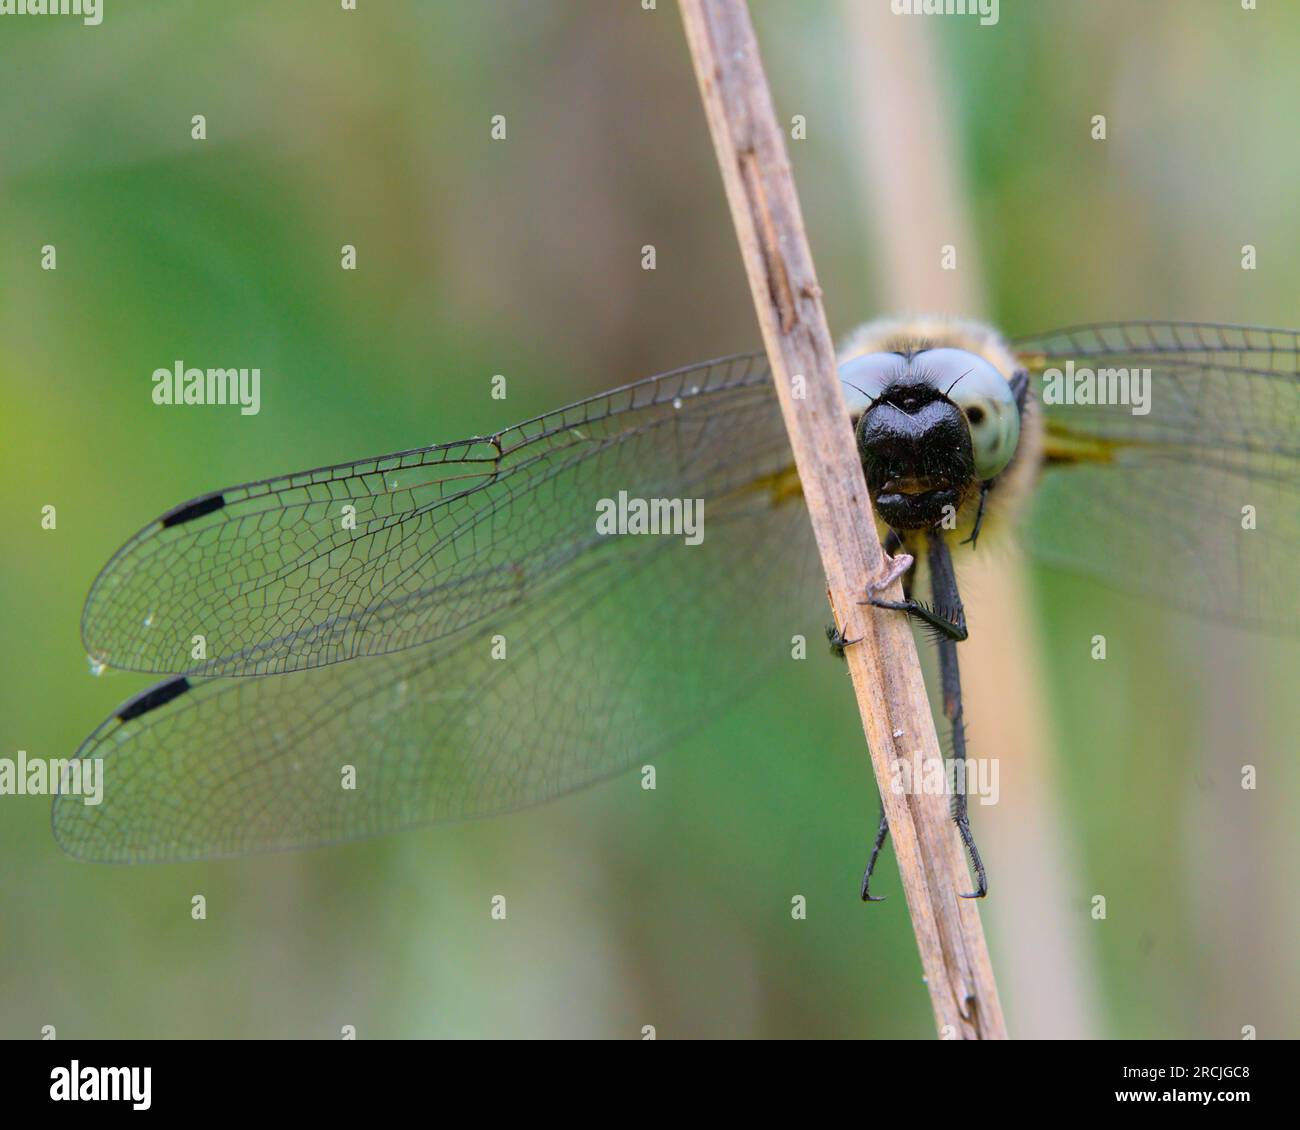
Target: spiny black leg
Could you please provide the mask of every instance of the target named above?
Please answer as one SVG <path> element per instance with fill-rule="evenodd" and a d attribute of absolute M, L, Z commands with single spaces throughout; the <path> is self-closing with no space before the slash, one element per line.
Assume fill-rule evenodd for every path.
<path fill-rule="evenodd" d="M 878 827 L 872 850 L 863 877 L 861 887 L 861 897 L 864 902 L 884 901 L 887 896 L 872 896 L 869 891 L 869 885 L 876 863 L 877 859 L 888 833 L 888 824 L 884 805 L 882 800 Z"/>
<path fill-rule="evenodd" d="M 955 579 L 951 585 L 952 598 L 955 603 L 943 605 L 937 597 L 932 607 L 909 596 L 901 601 L 886 600 L 877 597 L 876 593 L 886 586 L 876 582 L 868 587 L 867 600 L 862 602 L 876 607 L 904 612 L 910 617 L 920 620 L 935 631 L 938 637 L 960 642 L 967 638 L 967 628 L 963 609 L 956 597 Z M 949 560 L 948 571 L 951 576 L 951 564 Z"/>
<path fill-rule="evenodd" d="M 850 639 L 833 623 L 826 626 L 826 634 L 832 654 L 841 660 L 845 658 L 845 647 L 860 642 L 860 638 Z"/>
<path fill-rule="evenodd" d="M 965 775 L 966 746 L 955 641 L 941 638 L 936 642 L 939 654 L 945 713 L 951 724 L 952 752 L 957 778 L 951 806 L 952 817 L 958 829 L 976 875 L 977 890 L 960 895 L 965 898 L 983 898 L 987 893 L 987 880 L 985 870 L 970 827 Z"/>
<path fill-rule="evenodd" d="M 973 528 L 971 533 L 961 544 L 969 544 L 975 548 L 984 517 L 987 499 L 990 488 L 990 481 L 981 482 L 979 503 Z"/>
<path fill-rule="evenodd" d="M 952 804 L 952 814 L 976 875 L 978 889 L 960 896 L 966 898 L 983 898 L 987 893 L 987 880 L 983 864 L 970 829 L 965 776 L 966 746 L 956 639 L 941 635 L 936 640 L 939 661 L 944 713 L 951 725 L 952 752 L 957 778 Z M 939 531 L 930 531 L 928 560 L 930 567 L 933 600 L 938 605 L 947 605 L 962 609 L 947 545 Z M 964 626 L 964 612 L 961 617 Z"/>
<path fill-rule="evenodd" d="M 915 563 L 914 558 L 909 554 L 892 555 L 890 550 L 886 549 L 886 568 L 881 578 L 874 582 L 869 590 L 873 592 L 886 588 L 899 578 L 903 578 L 905 592 L 909 591 L 909 579 Z M 860 642 L 860 638 L 848 639 L 834 623 L 826 626 L 826 634 L 832 654 L 843 660 L 845 647 Z M 886 547 L 892 546 L 895 553 L 901 546 L 901 539 L 891 530 L 885 542 Z"/>

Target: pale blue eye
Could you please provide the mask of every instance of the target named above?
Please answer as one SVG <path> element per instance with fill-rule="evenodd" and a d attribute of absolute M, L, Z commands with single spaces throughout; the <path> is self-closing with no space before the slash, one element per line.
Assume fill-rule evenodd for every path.
<path fill-rule="evenodd" d="M 1007 466 L 1016 451 L 1020 433 L 1020 414 L 1008 381 L 992 364 L 975 355 L 959 349 L 937 349 L 918 355 L 917 362 L 933 372 L 935 383 L 964 414 L 970 433 L 977 478 L 985 481 L 994 477 Z"/>
<path fill-rule="evenodd" d="M 854 416 L 861 413 L 871 401 L 879 397 L 887 385 L 898 376 L 903 367 L 903 359 L 896 353 L 869 353 L 852 358 L 839 366 L 839 373 L 845 397 Z"/>

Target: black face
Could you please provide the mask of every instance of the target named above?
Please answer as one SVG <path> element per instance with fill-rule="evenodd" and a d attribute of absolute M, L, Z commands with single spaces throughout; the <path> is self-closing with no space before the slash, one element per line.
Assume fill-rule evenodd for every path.
<path fill-rule="evenodd" d="M 900 357 L 900 373 L 862 415 L 857 430 L 858 448 L 876 511 L 895 530 L 925 529 L 939 524 L 949 507 L 959 509 L 977 482 L 970 432 L 963 412 L 924 376 L 911 381 Z"/>
<path fill-rule="evenodd" d="M 963 349 L 940 346 L 907 353 L 866 353 L 851 358 L 839 367 L 843 383 L 869 401 L 857 424 L 857 442 L 872 500 L 879 515 L 895 530 L 925 529 L 941 523 L 951 508 L 960 509 L 980 483 L 990 482 L 1008 466 L 1018 448 L 1022 407 L 1007 378 L 989 361 Z"/>

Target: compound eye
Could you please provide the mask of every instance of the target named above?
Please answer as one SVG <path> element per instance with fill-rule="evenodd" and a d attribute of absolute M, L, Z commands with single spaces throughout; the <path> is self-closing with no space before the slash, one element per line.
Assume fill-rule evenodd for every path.
<path fill-rule="evenodd" d="M 965 416 L 970 434 L 977 478 L 983 481 L 991 479 L 1007 466 L 1016 451 L 1020 433 L 1020 414 L 1009 383 L 994 366 L 978 356 L 957 349 L 937 349 L 921 355 L 926 365 L 943 370 L 949 385 L 943 391 Z"/>
<path fill-rule="evenodd" d="M 839 373 L 844 393 L 852 415 L 857 416 L 869 406 L 870 401 L 877 399 L 885 389 L 903 371 L 903 358 L 894 353 L 868 353 L 852 358 L 840 365 Z"/>

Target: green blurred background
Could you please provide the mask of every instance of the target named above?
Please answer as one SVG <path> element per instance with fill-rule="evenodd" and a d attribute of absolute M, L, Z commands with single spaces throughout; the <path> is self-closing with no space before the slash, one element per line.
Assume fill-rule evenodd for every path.
<path fill-rule="evenodd" d="M 675 4 L 364 0 L 350 13 L 335 0 L 107 0 L 102 27 L 51 17 L 0 17 L 0 388 L 5 519 L 0 564 L 2 755 L 64 756 L 145 677 L 88 674 L 77 631 L 82 598 L 100 565 L 129 534 L 178 500 L 229 483 L 488 431 L 621 382 L 759 341 Z M 841 669 L 817 656 L 661 764 L 672 767 L 648 802 L 635 774 L 520 815 L 292 855 L 200 865 L 124 868 L 76 864 L 53 844 L 46 799 L 0 797 L 0 1036 L 238 1037 L 441 1036 L 675 1036 L 928 1037 L 933 1026 L 891 855 L 881 869 L 886 905 L 863 908 L 855 892 L 877 811 L 860 729 Z M 1011 334 L 1098 319 L 1171 317 L 1275 325 L 1299 324 L 1300 234 L 1296 223 L 1299 6 L 1214 0 L 1002 2 L 999 21 L 888 16 L 888 1 L 752 2 L 779 114 L 809 123 L 790 150 L 835 333 L 890 310 L 889 190 L 922 200 L 937 187 L 893 174 L 897 145 L 945 162 L 970 237 L 958 250 L 991 318 Z M 1300 1034 L 1296 953 L 1296 647 L 1194 626 L 1077 580 L 1034 572 L 1030 592 L 1054 765 L 1057 928 L 1069 938 L 1067 1006 L 1032 985 L 1036 900 L 997 871 L 1043 848 L 998 807 L 976 810 L 977 831 L 994 825 L 988 922 L 1013 1034 L 1168 1037 Z M 261 415 L 152 406 L 149 374 L 176 360 L 263 368 Z M 915 95 L 943 128 L 881 139 L 911 111 L 874 78 L 892 66 L 929 77 Z M 487 899 L 510 891 L 510 921 L 491 922 Z M 913 252 L 943 294 L 935 246 Z M 1107 633 L 1111 660 L 1091 662 L 1088 640 Z M 995 756 L 996 734 L 973 733 L 973 754 Z M 1237 787 L 1242 763 L 1259 766 L 1258 791 Z M 490 398 L 492 374 L 509 374 L 509 401 Z M 359 271 L 339 270 L 341 245 L 358 247 Z M 1259 247 L 1258 270 L 1240 270 L 1241 244 Z M 1092 114 L 1108 115 L 1108 141 L 1089 138 Z M 507 116 L 507 141 L 489 139 L 492 115 Z M 208 897 L 207 921 L 190 920 L 193 894 Z M 807 896 L 808 920 L 791 920 L 791 895 Z M 57 246 L 58 270 L 39 269 L 44 244 Z M 642 245 L 656 245 L 658 270 L 641 270 Z M 190 140 L 190 118 L 202 113 L 209 139 Z M 57 506 L 57 531 L 39 528 L 45 504 Z M 1089 916 L 1096 893 L 1109 900 L 1106 921 Z"/>

